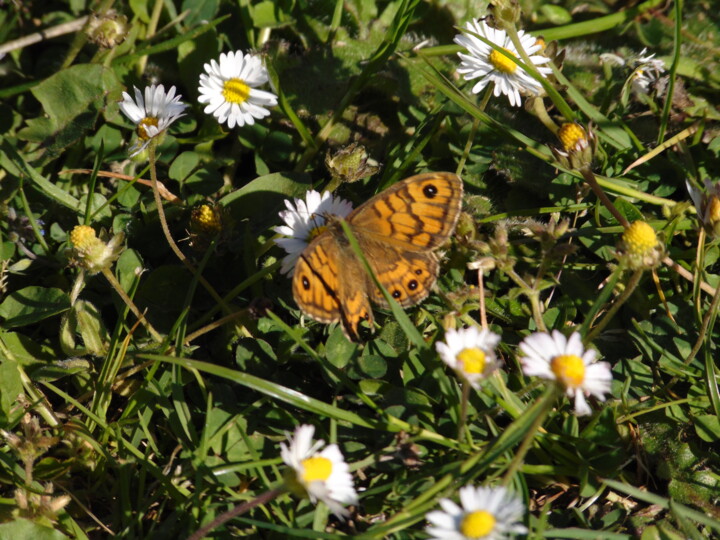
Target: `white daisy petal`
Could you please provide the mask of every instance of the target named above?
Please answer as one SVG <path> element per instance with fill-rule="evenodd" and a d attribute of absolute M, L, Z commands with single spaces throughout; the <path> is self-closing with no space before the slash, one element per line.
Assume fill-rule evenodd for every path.
<path fill-rule="evenodd" d="M 509 533 L 523 534 L 528 530 L 521 522 L 525 515 L 525 507 L 521 499 L 503 487 L 481 487 L 465 486 L 459 490 L 460 507 L 448 499 L 441 499 L 439 503 L 443 510 L 435 510 L 425 515 L 430 525 L 426 529 L 432 540 L 467 540 L 473 538 L 481 538 L 485 540 L 499 540 L 507 538 Z"/>
<path fill-rule="evenodd" d="M 442 360 L 460 376 L 476 389 L 478 389 L 482 381 L 497 368 L 498 362 L 494 351 L 500 340 L 500 336 L 485 329 L 481 330 L 475 327 L 470 327 L 459 330 L 450 329 L 446 332 L 445 341 L 436 343 L 436 349 Z"/>
<path fill-rule="evenodd" d="M 523 355 L 520 359 L 524 375 L 535 376 L 554 381 L 563 388 L 567 396 L 574 399 L 574 410 L 577 415 L 587 415 L 592 413 L 585 396 L 592 395 L 601 401 L 605 401 L 605 394 L 609 394 L 611 389 L 612 375 L 609 363 L 595 361 L 596 355 L 595 350 L 585 350 L 582 344 L 582 339 L 578 333 L 574 333 L 568 338 L 555 329 L 552 334 L 538 332 L 526 338 L 518 346 Z"/>
<path fill-rule="evenodd" d="M 227 123 L 229 129 L 255 124 L 255 120 L 267 117 L 270 113 L 267 107 L 277 106 L 277 96 L 273 93 L 257 89 L 261 85 L 267 83 L 269 79 L 267 71 L 259 57 L 239 51 L 220 54 L 219 61 L 214 60 L 204 65 L 205 73 L 199 76 L 199 103 L 211 103 L 204 110 L 207 114 L 212 114 L 220 124 Z"/>
<path fill-rule="evenodd" d="M 294 204 L 288 200 L 284 201 L 287 209 L 279 212 L 280 217 L 286 224 L 282 226 L 277 226 L 272 230 L 287 237 L 276 239 L 276 243 L 285 250 L 287 254 L 282 261 L 281 273 L 288 274 L 294 269 L 295 263 L 318 229 L 325 224 L 326 217 L 332 215 L 344 218 L 351 212 L 352 206 L 348 201 L 335 197 L 329 192 L 320 193 L 314 190 L 306 192 L 305 200 L 295 199 Z"/>
<path fill-rule="evenodd" d="M 134 87 L 134 100 L 127 92 L 123 92 L 123 101 L 119 103 L 120 110 L 137 126 L 136 131 L 139 139 L 130 147 L 130 157 L 134 156 L 146 148 L 151 140 L 167 130 L 179 117 L 183 116 L 186 105 L 180 102 L 181 96 L 176 94 L 176 89 L 173 85 L 166 94 L 163 85 L 152 85 L 145 88 L 144 96 L 138 88 Z"/>
<path fill-rule="evenodd" d="M 309 425 L 302 425 L 297 428 L 292 436 L 288 435 L 290 444 L 281 443 L 281 456 L 285 464 L 293 469 L 295 483 L 302 488 L 313 503 L 319 500 L 323 501 L 333 513 L 342 518 L 349 514 L 344 505 L 357 504 L 358 499 L 349 469 L 339 448 L 334 443 L 321 450 L 325 443 L 321 440 L 313 442 L 312 438 L 314 434 L 315 428 Z"/>
<path fill-rule="evenodd" d="M 466 23 L 465 34 L 456 35 L 453 41 L 466 49 L 468 53 L 458 53 L 461 63 L 457 70 L 467 80 L 482 79 L 474 84 L 471 91 L 476 94 L 483 90 L 489 81 L 495 84 L 494 94 L 497 98 L 501 93 L 507 96 L 511 106 L 521 106 L 521 95 L 541 95 L 543 91 L 542 85 L 516 64 L 480 39 L 476 35 L 484 37 L 498 47 L 516 57 L 520 56 L 515 46 L 504 31 L 490 27 L 483 21 L 475 19 Z M 546 64 L 550 62 L 549 58 L 539 53 L 543 46 L 532 36 L 519 31 L 518 37 L 531 62 L 543 77 L 547 77 L 552 71 Z"/>

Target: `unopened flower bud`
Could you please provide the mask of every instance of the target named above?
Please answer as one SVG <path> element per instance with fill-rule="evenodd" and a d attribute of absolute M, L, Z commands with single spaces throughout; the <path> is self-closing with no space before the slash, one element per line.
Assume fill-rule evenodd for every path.
<path fill-rule="evenodd" d="M 107 243 L 101 239 L 97 237 L 95 230 L 91 227 L 86 225 L 79 225 L 74 228 L 70 235 L 70 243 L 72 244 L 71 255 L 71 259 L 78 265 L 85 269 L 91 274 L 97 273 L 104 269 L 109 267 L 119 257 L 123 250 L 123 245 L 124 235 L 120 233 L 116 235 Z"/>

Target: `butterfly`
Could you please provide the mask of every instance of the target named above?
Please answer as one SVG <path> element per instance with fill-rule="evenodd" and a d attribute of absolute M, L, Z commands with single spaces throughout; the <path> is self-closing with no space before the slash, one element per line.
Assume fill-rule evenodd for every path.
<path fill-rule="evenodd" d="M 427 297 L 437 278 L 438 260 L 434 251 L 447 241 L 454 230 L 460 213 L 463 190 L 462 180 L 456 174 L 445 172 L 434 172 L 412 176 L 391 186 L 351 212 L 345 219 L 377 279 L 397 302 L 404 307 L 415 305 Z M 303 312 L 315 320 L 324 323 L 340 322 L 346 336 L 353 341 L 360 341 L 359 327 L 362 321 L 368 321 L 371 329 L 374 319 L 370 302 L 387 309 L 388 303 L 357 256 L 342 228 L 342 217 L 327 216 L 324 230 L 317 235 L 303 251 L 296 263 L 292 283 L 294 299 Z"/>

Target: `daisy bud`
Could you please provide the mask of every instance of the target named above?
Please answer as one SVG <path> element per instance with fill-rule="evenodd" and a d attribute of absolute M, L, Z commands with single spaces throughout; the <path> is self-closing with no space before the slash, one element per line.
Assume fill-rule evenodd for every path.
<path fill-rule="evenodd" d="M 94 13 L 90 15 L 90 19 L 88 25 L 88 39 L 92 42 L 101 47 L 107 49 L 112 48 L 122 43 L 125 39 L 129 31 L 126 15 L 118 15 L 114 10 L 110 10 L 101 16 Z"/>
<path fill-rule="evenodd" d="M 664 256 L 664 246 L 659 240 L 653 228 L 647 223 L 643 221 L 636 221 L 626 228 L 622 236 L 619 244 L 620 258 L 625 261 L 628 267 L 632 269 L 651 268 L 656 267 L 660 262 Z"/>
<path fill-rule="evenodd" d="M 596 139 L 592 130 L 590 129 L 586 131 L 580 124 L 573 122 L 562 124 L 557 133 L 558 138 L 562 146 L 561 148 L 551 147 L 551 150 L 559 162 L 566 168 L 579 169 L 586 167 L 590 167 L 596 148 Z"/>
<path fill-rule="evenodd" d="M 375 174 L 379 169 L 377 162 L 369 157 L 364 146 L 357 143 L 353 143 L 341 149 L 331 156 L 329 150 L 325 159 L 325 164 L 332 176 L 340 179 L 344 182 L 350 183 Z"/>
<path fill-rule="evenodd" d="M 74 228 L 70 235 L 70 243 L 72 244 L 71 255 L 71 259 L 78 265 L 86 270 L 91 274 L 95 274 L 110 266 L 119 257 L 123 250 L 124 235 L 120 233 L 116 235 L 107 243 L 97 237 L 95 230 L 91 227 L 86 225 L 79 225 Z"/>

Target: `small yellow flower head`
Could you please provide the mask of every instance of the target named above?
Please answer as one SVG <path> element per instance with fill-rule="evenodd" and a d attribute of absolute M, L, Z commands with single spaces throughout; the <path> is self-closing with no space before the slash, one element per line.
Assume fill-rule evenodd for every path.
<path fill-rule="evenodd" d="M 478 510 L 467 514 L 463 517 L 459 528 L 460 532 L 467 538 L 483 538 L 493 531 L 496 523 L 496 520 L 492 513 L 485 510 Z"/>
<path fill-rule="evenodd" d="M 585 130 L 579 123 L 572 122 L 562 124 L 557 133 L 558 138 L 562 146 L 561 148 L 551 147 L 552 152 L 561 164 L 568 168 L 578 169 L 590 166 L 596 149 L 596 140 L 591 129 Z"/>
<path fill-rule="evenodd" d="M 86 225 L 79 225 L 74 228 L 70 234 L 70 242 L 72 245 L 70 256 L 74 263 L 85 269 L 91 274 L 95 274 L 106 268 L 109 268 L 115 260 L 119 257 L 123 250 L 122 244 L 125 236 L 121 233 L 117 234 L 107 243 L 97 237 L 95 230 L 91 227 Z"/>
<path fill-rule="evenodd" d="M 192 210 L 189 223 L 190 242 L 192 247 L 197 251 L 201 252 L 207 249 L 211 241 L 217 239 L 217 245 L 225 243 L 232 234 L 232 218 L 224 207 L 219 204 L 202 204 Z"/>
<path fill-rule="evenodd" d="M 191 219 L 191 228 L 213 235 L 219 233 L 222 229 L 222 218 L 220 212 L 208 204 L 204 204 L 192 210 Z"/>
<path fill-rule="evenodd" d="M 489 61 L 496 70 L 502 73 L 511 74 L 515 72 L 518 66 L 518 65 L 504 54 L 495 48 L 489 55 Z M 518 57 L 513 52 L 506 48 L 502 48 L 502 51 L 509 54 L 514 57 Z"/>
<path fill-rule="evenodd" d="M 636 221 L 626 228 L 621 238 L 620 244 L 621 258 L 625 260 L 629 268 L 633 269 L 648 268 L 652 268 L 658 265 L 664 256 L 664 248 L 653 228 L 649 224 L 644 221 Z"/>

